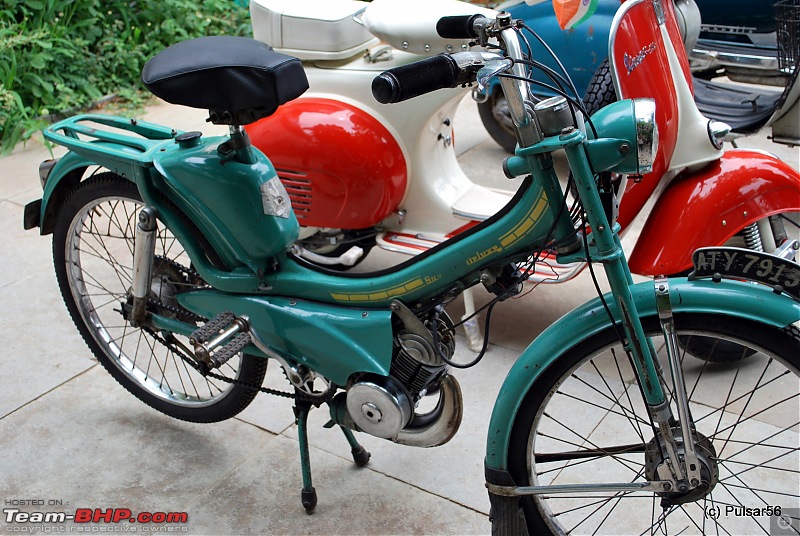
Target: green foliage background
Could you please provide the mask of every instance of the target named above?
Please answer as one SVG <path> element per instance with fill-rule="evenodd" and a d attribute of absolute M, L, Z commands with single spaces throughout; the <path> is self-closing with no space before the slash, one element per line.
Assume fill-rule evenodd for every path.
<path fill-rule="evenodd" d="M 206 35 L 252 35 L 246 2 L 230 0 L 0 0 L 0 153 L 9 152 L 19 141 L 27 139 L 53 117 L 75 113 L 111 94 L 133 103 L 142 103 L 144 90 L 139 77 L 145 61 L 160 50 L 181 40 Z"/>

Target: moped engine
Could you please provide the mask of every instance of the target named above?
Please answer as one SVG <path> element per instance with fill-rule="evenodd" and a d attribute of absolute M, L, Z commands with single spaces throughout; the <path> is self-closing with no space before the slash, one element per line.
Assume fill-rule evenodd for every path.
<path fill-rule="evenodd" d="M 346 401 L 347 412 L 357 428 L 378 437 L 395 439 L 404 429 L 413 429 L 422 426 L 428 427 L 441 418 L 451 419 L 451 415 L 443 416 L 444 411 L 456 411 L 460 417 L 460 392 L 454 379 L 447 383 L 450 398 L 457 392 L 458 403 L 440 404 L 434 409 L 423 416 L 416 413 L 417 404 L 425 396 L 439 391 L 441 381 L 446 375 L 446 362 L 441 358 L 451 359 L 455 349 L 452 323 L 444 312 L 437 319 L 424 322 L 399 302 L 393 310 L 398 313 L 393 348 L 393 357 L 389 376 L 364 375 L 347 390 Z"/>

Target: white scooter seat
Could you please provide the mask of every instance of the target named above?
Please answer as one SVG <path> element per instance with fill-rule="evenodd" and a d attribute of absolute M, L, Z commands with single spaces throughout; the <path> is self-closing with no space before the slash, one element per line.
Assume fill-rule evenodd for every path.
<path fill-rule="evenodd" d="M 370 4 L 354 0 L 250 0 L 251 19 L 254 38 L 270 45 L 279 51 L 306 60 L 337 60 L 349 58 L 357 54 L 362 54 L 380 41 L 353 18 Z"/>

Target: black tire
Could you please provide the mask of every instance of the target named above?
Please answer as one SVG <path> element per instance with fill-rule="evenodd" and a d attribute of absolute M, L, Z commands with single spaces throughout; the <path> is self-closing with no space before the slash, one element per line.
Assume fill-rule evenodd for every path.
<path fill-rule="evenodd" d="M 111 172 L 96 175 L 79 184 L 65 199 L 57 216 L 53 240 L 53 253 L 56 276 L 64 302 L 81 335 L 98 360 L 117 381 L 135 396 L 155 409 L 172 417 L 193 422 L 216 422 L 235 416 L 252 401 L 264 379 L 268 360 L 249 355 L 237 355 L 217 371 L 247 384 L 233 384 L 203 376 L 146 331 L 132 327 L 120 313 L 130 294 L 134 231 L 142 201 L 134 184 Z M 156 258 L 166 258 L 172 262 L 161 261 L 154 270 L 152 299 L 169 308 L 170 314 L 182 314 L 173 296 L 182 289 L 203 283 L 189 280 L 176 266 L 190 267 L 189 259 L 180 243 L 163 224 L 159 223 L 156 245 Z M 160 333 L 164 338 L 172 334 Z"/>
<path fill-rule="evenodd" d="M 489 95 L 486 101 L 478 104 L 478 109 L 479 115 L 484 126 L 491 137 L 506 151 L 513 154 L 516 148 L 517 142 L 515 131 L 506 99 L 500 86 L 496 86 Z"/>
<path fill-rule="evenodd" d="M 718 515 L 717 507 L 751 505 L 796 508 L 799 500 L 800 443 L 797 428 L 800 417 L 800 330 L 792 326 L 782 329 L 720 315 L 678 315 L 674 315 L 678 332 L 687 337 L 720 337 L 761 352 L 745 360 L 719 364 L 692 359 L 682 359 L 691 409 L 698 433 L 709 439 L 714 451 L 706 453 L 720 474 L 707 496 L 686 498 L 683 505 L 672 495 L 665 506 L 653 492 L 609 492 L 528 496 L 520 499 L 530 534 L 744 534 L 768 533 L 770 521 L 766 514 Z M 528 393 L 513 425 L 508 456 L 509 470 L 517 485 L 646 482 L 645 447 L 653 454 L 654 435 L 629 364 L 612 329 L 607 329 L 568 350 L 544 372 Z M 656 317 L 644 319 L 644 326 L 659 349 L 660 328 Z M 609 453 L 616 446 L 629 448 L 628 453 Z"/>
<path fill-rule="evenodd" d="M 588 86 L 583 101 L 589 117 L 605 106 L 616 101 L 617 97 L 614 87 L 611 69 L 609 60 L 606 58 L 597 69 L 592 77 Z"/>

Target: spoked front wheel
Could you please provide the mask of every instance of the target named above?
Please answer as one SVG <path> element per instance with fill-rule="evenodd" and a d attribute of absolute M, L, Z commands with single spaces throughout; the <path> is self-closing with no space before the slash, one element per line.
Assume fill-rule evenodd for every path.
<path fill-rule="evenodd" d="M 144 206 L 134 184 L 114 173 L 101 173 L 83 182 L 69 194 L 59 212 L 53 239 L 53 252 L 56 275 L 64 301 L 80 333 L 99 361 L 121 385 L 150 406 L 172 417 L 193 422 L 217 422 L 231 417 L 246 407 L 257 393 L 266 372 L 266 359 L 241 354 L 228 361 L 219 372 L 243 383 L 230 383 L 202 375 L 168 344 L 174 337 L 187 346 L 189 341 L 177 335 L 132 327 L 125 316 L 131 300 L 134 236 L 139 210 Z M 185 322 L 197 323 L 201 320 L 179 306 L 176 295 L 205 284 L 194 271 L 183 247 L 164 225 L 159 222 L 151 291 L 147 307 L 149 311 L 174 317 Z"/>
<path fill-rule="evenodd" d="M 800 331 L 793 327 L 778 329 L 753 322 L 716 315 L 674 315 L 681 340 L 702 339 L 704 347 L 720 342 L 737 347 L 746 358 L 718 364 L 688 357 L 687 345 L 682 345 L 680 358 L 696 432 L 703 486 L 687 493 L 627 491 L 548 493 L 525 497 L 521 500 L 530 534 L 631 534 L 635 535 L 674 534 L 770 534 L 771 515 L 782 514 L 797 517 L 800 497 Z M 653 478 L 656 466 L 664 462 L 629 361 L 613 330 L 608 329 L 572 348 L 544 372 L 528 394 L 514 424 L 509 451 L 509 469 L 517 485 L 542 486 L 579 484 L 644 483 Z M 642 323 L 652 338 L 666 375 L 669 371 L 657 318 L 646 318 Z"/>

